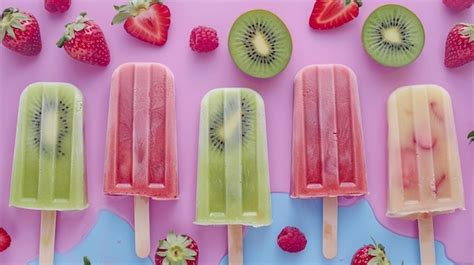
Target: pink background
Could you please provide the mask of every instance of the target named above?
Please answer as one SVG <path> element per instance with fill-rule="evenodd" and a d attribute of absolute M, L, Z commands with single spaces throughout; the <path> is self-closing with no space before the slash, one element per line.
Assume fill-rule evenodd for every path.
<path fill-rule="evenodd" d="M 396 69 L 382 67 L 367 57 L 361 45 L 360 34 L 363 22 L 370 12 L 387 1 L 366 0 L 356 20 L 340 28 L 324 32 L 310 30 L 307 21 L 314 1 L 237 1 L 203 0 L 199 1 L 171 0 L 166 2 L 171 11 L 172 21 L 167 44 L 163 47 L 156 47 L 139 41 L 127 35 L 121 26 L 111 26 L 110 22 L 114 14 L 112 4 L 121 4 L 127 1 L 73 0 L 73 7 L 65 14 L 49 14 L 43 9 L 41 0 L 0 0 L 1 9 L 12 5 L 33 12 L 42 27 L 43 50 L 39 56 L 31 58 L 20 56 L 0 47 L 0 226 L 4 226 L 15 240 L 12 247 L 0 256 L 0 264 L 23 264 L 37 256 L 39 225 L 39 212 L 8 207 L 9 188 L 19 94 L 29 83 L 41 81 L 55 81 L 70 82 L 82 90 L 85 100 L 85 127 L 88 187 L 90 206 L 86 211 L 59 214 L 57 233 L 57 251 L 64 252 L 74 246 L 95 222 L 100 209 L 107 208 L 132 222 L 132 198 L 103 196 L 103 168 L 109 89 L 111 73 L 119 65 L 126 62 L 158 62 L 166 64 L 174 72 L 176 83 L 180 200 L 173 202 L 153 202 L 151 207 L 152 215 L 152 240 L 155 244 L 170 229 L 191 234 L 200 242 L 206 242 L 199 260 L 203 264 L 216 264 L 225 252 L 226 236 L 224 227 L 201 227 L 193 225 L 198 133 L 199 104 L 202 97 L 208 90 L 218 87 L 247 87 L 256 89 L 263 97 L 266 103 L 269 157 L 272 192 L 289 192 L 292 102 L 292 82 L 297 71 L 308 64 L 341 63 L 350 66 L 358 76 L 368 172 L 369 200 L 380 222 L 393 231 L 405 235 L 416 236 L 416 223 L 386 218 L 386 129 L 385 106 L 388 95 L 397 87 L 409 84 L 433 83 L 445 87 L 452 96 L 463 169 L 467 211 L 460 212 L 435 218 L 435 238 L 445 244 L 448 257 L 459 263 L 474 263 L 473 244 L 474 230 L 472 209 L 473 205 L 474 147 L 467 144 L 466 135 L 474 126 L 473 64 L 449 71 L 443 65 L 444 44 L 447 33 L 455 22 L 473 22 L 473 9 L 456 14 L 444 7 L 441 0 L 394 0 L 389 2 L 405 5 L 417 14 L 425 26 L 426 42 L 423 52 L 416 62 L 404 68 Z M 228 53 L 226 39 L 232 22 L 243 12 L 254 8 L 263 8 L 273 11 L 285 21 L 293 37 L 293 56 L 286 70 L 275 78 L 264 80 L 254 79 L 243 74 L 234 66 Z M 74 19 L 80 11 L 85 11 L 102 26 L 111 49 L 112 63 L 106 68 L 87 65 L 72 60 L 61 50 L 55 47 L 55 43 L 62 33 L 64 24 Z M 188 48 L 188 38 L 192 27 L 203 24 L 216 28 L 220 37 L 220 47 L 211 54 L 195 54 Z M 213 240 L 203 240 L 212 236 Z"/>

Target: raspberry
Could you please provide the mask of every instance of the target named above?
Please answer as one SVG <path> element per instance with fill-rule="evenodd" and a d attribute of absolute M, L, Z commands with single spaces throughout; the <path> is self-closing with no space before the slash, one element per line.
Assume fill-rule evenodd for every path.
<path fill-rule="evenodd" d="M 198 26 L 193 29 L 191 33 L 190 40 L 190 46 L 193 51 L 200 52 L 209 52 L 217 48 L 219 44 L 218 42 L 218 38 L 216 30 L 212 28 L 203 26 Z"/>
<path fill-rule="evenodd" d="M 278 236 L 277 242 L 281 249 L 288 252 L 294 253 L 299 252 L 305 249 L 307 242 L 305 235 L 298 229 L 299 228 L 287 226 L 282 230 Z"/>

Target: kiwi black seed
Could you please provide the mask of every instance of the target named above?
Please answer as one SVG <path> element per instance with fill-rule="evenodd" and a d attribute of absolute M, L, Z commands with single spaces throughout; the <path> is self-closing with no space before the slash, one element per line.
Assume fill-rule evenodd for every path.
<path fill-rule="evenodd" d="M 71 128 L 70 119 L 70 112 L 72 107 L 69 101 L 60 97 L 56 99 L 48 96 L 44 96 L 33 101 L 28 114 L 30 118 L 30 126 L 31 134 L 27 134 L 32 137 L 31 141 L 34 147 L 39 149 L 46 154 L 51 154 L 51 152 L 55 151 L 57 157 L 61 157 L 67 155 L 64 147 L 65 143 L 65 139 L 70 132 Z M 48 136 L 43 136 L 43 141 L 41 141 L 42 134 L 51 133 L 47 130 L 54 130 L 54 128 L 49 128 L 48 124 L 42 129 L 42 119 L 46 119 L 54 119 L 50 122 L 56 123 L 56 132 L 51 132 L 54 138 L 53 142 L 45 140 Z"/>
<path fill-rule="evenodd" d="M 364 23 L 362 34 L 363 45 L 366 51 L 374 60 L 383 65 L 394 67 L 400 67 L 412 63 L 420 54 L 424 46 L 425 37 L 423 25 L 417 16 L 411 10 L 399 5 L 390 4 L 381 6 L 371 13 Z"/>
<path fill-rule="evenodd" d="M 251 10 L 239 16 L 232 26 L 229 36 L 228 47 L 233 60 L 240 70 L 251 76 L 261 78 L 268 78 L 276 75 L 285 69 L 289 62 L 292 52 L 292 39 L 287 27 L 279 17 L 269 11 L 263 10 Z"/>
<path fill-rule="evenodd" d="M 211 146 L 219 153 L 224 152 L 226 141 L 222 133 L 224 126 L 224 113 L 227 113 L 228 116 L 239 115 L 238 121 L 241 125 L 241 134 L 242 144 L 246 144 L 253 139 L 255 113 L 256 115 L 255 104 L 250 99 L 243 95 L 239 102 L 238 98 L 233 99 L 228 101 L 227 104 L 222 104 L 213 111 L 210 117 L 209 126 L 209 134 Z M 238 128 L 237 126 L 233 126 L 234 128 Z M 237 129 L 234 133 L 238 133 Z"/>

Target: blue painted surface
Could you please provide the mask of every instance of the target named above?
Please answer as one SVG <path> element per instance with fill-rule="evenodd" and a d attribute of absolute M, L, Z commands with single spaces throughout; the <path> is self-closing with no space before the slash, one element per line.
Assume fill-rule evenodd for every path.
<path fill-rule="evenodd" d="M 385 246 L 392 265 L 401 264 L 403 259 L 405 265 L 420 264 L 418 240 L 396 234 L 388 230 L 378 223 L 370 206 L 366 200 L 362 200 L 350 207 L 339 207 L 339 213 L 338 256 L 332 260 L 326 260 L 322 255 L 321 229 L 322 225 L 322 199 L 306 200 L 291 199 L 287 194 L 279 193 L 272 193 L 273 222 L 271 226 L 259 228 L 247 228 L 244 239 L 244 264 L 265 265 L 282 265 L 295 264 L 299 265 L 332 264 L 349 264 L 352 256 L 358 248 L 371 242 L 370 235 Z M 306 235 L 308 242 L 304 251 L 295 254 L 288 253 L 281 250 L 276 243 L 277 236 L 284 227 L 289 225 L 298 227 Z M 454 264 L 446 258 L 444 246 L 436 241 L 437 264 Z M 220 265 L 228 265 L 227 255 L 221 260 Z"/>
<path fill-rule="evenodd" d="M 321 252 L 321 226 L 322 200 L 296 200 L 283 193 L 272 193 L 273 222 L 271 226 L 259 228 L 247 228 L 244 240 L 244 264 L 249 265 L 282 265 L 295 264 L 299 265 L 332 264 L 350 264 L 350 260 L 354 252 L 363 245 L 371 242 L 370 236 L 374 237 L 377 241 L 384 244 L 393 265 L 401 264 L 402 259 L 406 265 L 419 264 L 418 240 L 396 234 L 386 229 L 378 223 L 369 204 L 366 200 L 362 200 L 351 206 L 339 208 L 339 237 L 338 256 L 332 260 L 324 259 Z M 154 263 L 149 259 L 140 259 L 135 255 L 134 246 L 134 233 L 132 227 L 122 218 L 107 210 L 102 210 L 99 215 L 98 222 L 79 244 L 67 253 L 55 255 L 55 264 L 60 265 L 82 264 L 82 256 L 88 256 L 94 265 L 150 265 Z M 286 253 L 277 246 L 276 239 L 282 228 L 288 225 L 295 226 L 305 232 L 308 242 L 305 250 L 296 254 Z M 436 242 L 437 265 L 453 264 L 445 255 L 445 250 L 442 244 Z M 220 265 L 227 265 L 227 255 L 221 260 Z M 37 265 L 38 261 L 32 261 L 28 265 Z"/>
<path fill-rule="evenodd" d="M 83 240 L 70 251 L 64 254 L 60 254 L 56 253 L 55 258 L 55 265 L 61 265 L 82 264 L 83 256 L 88 256 L 93 265 L 150 265 L 154 263 L 149 259 L 141 259 L 136 256 L 134 242 L 134 232 L 131 226 L 124 220 L 110 211 L 102 210 L 99 215 L 98 221 L 91 231 L 85 236 Z M 37 265 L 38 261 L 33 261 L 28 265 Z"/>

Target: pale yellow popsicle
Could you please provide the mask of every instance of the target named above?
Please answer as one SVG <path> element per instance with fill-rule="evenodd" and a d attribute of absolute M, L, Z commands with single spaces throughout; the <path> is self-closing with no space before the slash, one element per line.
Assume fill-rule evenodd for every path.
<path fill-rule="evenodd" d="M 402 87 L 393 92 L 388 101 L 388 139 L 389 161 L 389 191 L 387 215 L 395 217 L 417 218 L 421 214 L 427 213 L 431 215 L 445 213 L 464 208 L 464 200 L 462 178 L 456 133 L 451 100 L 449 94 L 441 87 L 434 85 L 418 85 Z"/>

